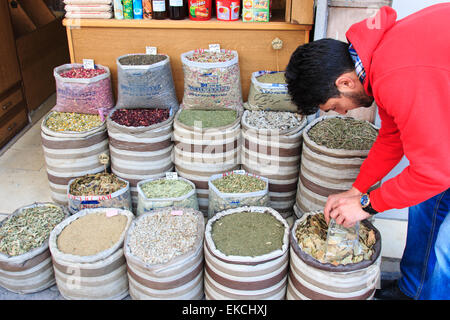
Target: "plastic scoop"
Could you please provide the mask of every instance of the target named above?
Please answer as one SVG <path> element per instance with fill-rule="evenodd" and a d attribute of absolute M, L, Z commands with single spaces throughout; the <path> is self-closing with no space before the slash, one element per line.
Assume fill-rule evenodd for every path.
<path fill-rule="evenodd" d="M 361 250 L 359 243 L 359 222 L 354 226 L 350 228 L 346 228 L 341 225 L 337 224 L 335 220 L 331 218 L 328 228 L 326 246 L 325 260 L 330 263 L 335 265 L 342 264 L 351 263 L 354 256 L 360 254 Z"/>

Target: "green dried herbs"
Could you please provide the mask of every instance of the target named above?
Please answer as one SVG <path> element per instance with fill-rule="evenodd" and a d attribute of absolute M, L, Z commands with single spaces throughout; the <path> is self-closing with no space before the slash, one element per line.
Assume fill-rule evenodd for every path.
<path fill-rule="evenodd" d="M 237 118 L 237 111 L 233 110 L 207 110 L 189 109 L 185 109 L 180 112 L 178 120 L 185 125 L 193 127 L 210 128 L 220 127 L 232 124 Z"/>
<path fill-rule="evenodd" d="M 65 217 L 64 211 L 60 207 L 53 205 L 43 205 L 24 209 L 18 214 L 6 219 L 0 228 L 0 252 L 12 256 L 21 255 L 41 246 L 48 238 L 54 227 L 62 221 Z"/>
<path fill-rule="evenodd" d="M 57 132 L 63 132 L 68 131 L 81 132 L 88 131 L 94 128 L 101 126 L 103 123 L 99 115 L 91 114 L 74 113 L 64 112 L 52 112 L 46 121 L 45 125 L 51 130 Z"/>
<path fill-rule="evenodd" d="M 223 216 L 212 224 L 212 228 L 211 235 L 217 249 L 226 255 L 245 256 L 260 256 L 282 248 L 285 229 L 282 223 L 269 213 L 247 212 L 239 212 Z"/>
<path fill-rule="evenodd" d="M 183 180 L 175 179 L 176 180 L 168 179 L 160 179 L 145 183 L 140 186 L 146 197 L 150 199 L 157 199 L 176 198 L 181 197 L 185 195 L 190 192 L 194 188 L 189 183 Z"/>
<path fill-rule="evenodd" d="M 115 192 L 121 189 L 126 187 L 126 182 L 119 179 L 116 175 L 107 173 L 98 173 L 96 174 L 89 174 L 82 177 L 76 179 L 71 183 L 70 188 L 70 194 L 74 196 L 96 196 L 107 195 Z"/>
<path fill-rule="evenodd" d="M 310 255 L 317 260 L 323 263 L 327 263 L 325 255 L 327 250 L 326 245 L 328 227 L 323 213 L 310 215 L 301 223 L 299 223 L 295 231 L 295 235 L 302 251 Z M 373 247 L 376 241 L 374 230 L 368 229 L 364 224 L 360 224 L 359 233 L 359 243 L 361 250 L 360 254 L 346 254 L 344 259 L 330 262 L 334 265 L 343 265 L 351 263 L 356 263 L 370 259 L 374 252 Z"/>
<path fill-rule="evenodd" d="M 377 137 L 378 131 L 366 121 L 358 120 L 350 118 L 330 118 L 321 121 L 314 125 L 308 132 L 310 139 L 319 145 L 332 149 L 357 150 L 369 150 Z"/>
<path fill-rule="evenodd" d="M 247 193 L 259 191 L 266 189 L 266 182 L 256 177 L 244 174 L 232 174 L 226 175 L 222 178 L 212 181 L 212 183 L 220 192 L 225 193 Z"/>

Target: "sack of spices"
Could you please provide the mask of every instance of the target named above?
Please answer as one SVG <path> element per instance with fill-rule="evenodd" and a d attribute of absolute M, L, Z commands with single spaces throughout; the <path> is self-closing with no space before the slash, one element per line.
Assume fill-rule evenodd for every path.
<path fill-rule="evenodd" d="M 173 147 L 172 134 L 173 130 L 172 126 L 174 118 L 173 109 L 150 108 L 124 109 L 118 109 L 114 108 L 111 112 L 107 119 L 107 124 L 109 139 L 109 145 L 111 156 L 111 168 L 112 172 L 121 178 L 130 182 L 130 186 L 133 208 L 136 209 L 138 201 L 137 183 L 143 180 L 162 178 L 166 172 L 173 171 L 172 154 Z"/>
<path fill-rule="evenodd" d="M 205 242 L 204 246 L 205 264 L 205 296 L 207 300 L 283 300 L 285 296 L 289 265 L 289 225 L 276 210 L 266 207 L 245 206 L 220 212 L 208 221 L 205 228 Z"/>
<path fill-rule="evenodd" d="M 328 226 L 324 217 L 323 210 L 305 212 L 301 217 L 295 221 L 290 233 L 290 274 L 287 292 L 287 299 L 292 300 L 363 300 L 372 298 L 380 277 L 381 253 L 381 236 L 379 232 L 368 220 L 360 221 L 358 238 L 360 250 L 351 252 L 345 248 L 341 248 L 337 245 L 330 249 L 336 253 L 337 260 L 331 261 L 327 258 L 327 238 Z M 314 279 L 308 275 L 315 274 Z"/>
<path fill-rule="evenodd" d="M 59 291 L 65 299 L 82 300 L 98 300 L 122 299 L 128 295 L 128 282 L 126 270 L 126 262 L 124 258 L 123 246 L 126 233 L 134 217 L 132 211 L 115 208 L 97 208 L 82 210 L 66 219 L 55 227 L 50 234 L 49 247 L 53 260 L 56 282 Z"/>
<path fill-rule="evenodd" d="M 0 286 L 10 291 L 22 294 L 38 292 L 48 288 L 55 284 L 55 280 L 49 248 L 48 241 L 51 231 L 61 222 L 70 215 L 64 206 L 53 203 L 47 202 L 45 203 L 36 203 L 19 208 L 6 218 L 0 222 Z"/>
<path fill-rule="evenodd" d="M 199 300 L 204 296 L 203 287 L 203 250 L 204 228 L 205 224 L 203 214 L 199 211 L 190 208 L 174 207 L 167 207 L 158 209 L 140 216 L 133 221 L 127 233 L 124 245 L 124 251 L 127 264 L 129 283 L 129 292 L 132 299 L 139 300 L 155 299 L 176 300 Z"/>
<path fill-rule="evenodd" d="M 196 210 L 199 210 L 195 186 L 192 182 L 186 179 L 179 177 L 175 179 L 162 178 L 164 179 L 149 179 L 141 181 L 137 184 L 138 196 L 137 216 L 138 216 L 158 208 L 175 206 L 179 207 L 192 208 Z"/>
<path fill-rule="evenodd" d="M 83 64 L 65 64 L 54 69 L 54 75 L 56 83 L 56 106 L 51 110 L 62 112 L 72 112 L 92 114 L 98 114 L 100 112 L 107 114 L 114 105 L 113 93 L 112 92 L 110 71 L 108 67 L 96 64 L 94 69 L 85 69 Z"/>
<path fill-rule="evenodd" d="M 262 110 L 285 111 L 296 112 L 297 108 L 290 98 L 292 97 L 288 94 L 287 85 L 285 79 L 285 71 L 278 72 L 276 71 L 259 71 L 252 73 L 251 82 L 249 91 L 248 100 L 244 105 L 244 109 L 255 110 Z"/>
<path fill-rule="evenodd" d="M 158 54 L 154 55 L 148 54 L 127 54 L 117 58 L 118 78 L 118 100 L 115 108 L 161 108 L 168 109 L 173 108 L 176 113 L 178 105 L 169 57 L 168 55 Z"/>
<path fill-rule="evenodd" d="M 184 79 L 184 85 L 183 108 L 211 108 L 222 107 L 235 109 L 241 111 L 243 103 L 239 63 L 237 51 L 221 49 L 219 53 L 208 50 L 199 49 L 181 54 L 181 60 L 183 65 Z"/>
<path fill-rule="evenodd" d="M 104 207 L 107 208 L 119 208 L 128 210 L 132 210 L 129 182 L 118 177 L 112 173 L 97 173 L 95 174 L 90 174 L 77 178 L 71 180 L 68 185 L 68 208 L 71 214 L 73 214 L 83 209 Z"/>
<path fill-rule="evenodd" d="M 269 182 L 267 178 L 247 173 L 243 170 L 235 170 L 236 171 L 213 175 L 208 179 L 209 194 L 208 217 L 211 218 L 217 213 L 224 210 L 245 206 L 270 206 L 270 200 L 268 188 Z"/>

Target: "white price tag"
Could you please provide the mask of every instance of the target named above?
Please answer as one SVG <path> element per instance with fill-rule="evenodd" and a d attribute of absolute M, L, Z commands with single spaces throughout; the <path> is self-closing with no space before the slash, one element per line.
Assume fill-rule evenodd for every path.
<path fill-rule="evenodd" d="M 83 59 L 83 67 L 86 69 L 95 69 L 95 67 L 94 60 L 92 59 Z"/>
<path fill-rule="evenodd" d="M 233 173 L 238 174 L 245 174 L 246 173 L 245 170 L 234 170 Z"/>
<path fill-rule="evenodd" d="M 146 54 L 155 55 L 157 54 L 157 47 L 146 46 Z"/>
<path fill-rule="evenodd" d="M 166 175 L 166 179 L 170 180 L 174 180 L 178 179 L 178 177 L 177 172 L 167 172 Z"/>
<path fill-rule="evenodd" d="M 219 53 L 221 49 L 219 44 L 210 44 L 209 47 L 210 52 L 215 52 Z"/>
<path fill-rule="evenodd" d="M 251 211 L 254 212 L 262 213 L 266 212 L 266 209 L 262 207 L 255 207 L 251 208 Z"/>

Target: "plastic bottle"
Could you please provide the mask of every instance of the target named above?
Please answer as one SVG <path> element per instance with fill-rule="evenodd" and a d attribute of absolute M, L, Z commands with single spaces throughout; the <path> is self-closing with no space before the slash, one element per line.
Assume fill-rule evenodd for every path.
<path fill-rule="evenodd" d="M 153 19 L 161 20 L 167 18 L 167 5 L 166 0 L 154 0 L 152 1 L 153 13 Z"/>
<path fill-rule="evenodd" d="M 176 20 L 180 20 L 185 19 L 186 15 L 187 7 L 187 2 L 182 0 L 169 0 L 169 15 L 170 19 Z"/>
<path fill-rule="evenodd" d="M 134 19 L 143 19 L 143 13 L 142 0 L 133 0 L 133 15 Z"/>

